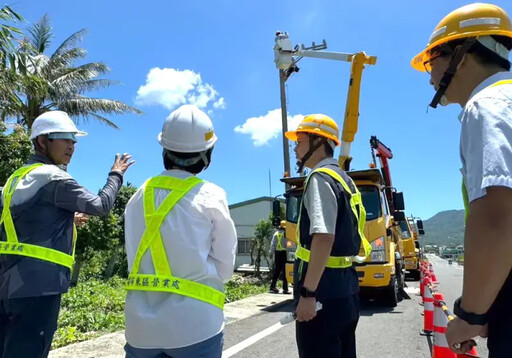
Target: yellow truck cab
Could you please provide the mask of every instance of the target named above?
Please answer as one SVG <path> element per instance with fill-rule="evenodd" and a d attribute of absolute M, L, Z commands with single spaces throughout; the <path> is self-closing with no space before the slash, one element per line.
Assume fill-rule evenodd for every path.
<path fill-rule="evenodd" d="M 400 234 L 398 222 L 405 217 L 403 213 L 403 194 L 396 192 L 392 194 L 395 212 L 391 212 L 387 194 L 384 178 L 378 168 L 346 172 L 353 180 L 361 193 L 363 204 L 367 213 L 365 229 L 365 235 L 373 249 L 364 263 L 354 263 L 358 274 L 361 293 L 362 297 L 381 298 L 391 306 L 396 306 L 399 300 L 400 294 L 404 287 L 404 278 L 405 274 L 404 263 L 404 249 Z M 363 249 L 359 255 L 364 256 Z"/>
<path fill-rule="evenodd" d="M 400 226 L 401 236 L 404 248 L 404 253 L 405 269 L 408 274 L 412 279 L 416 281 L 420 279 L 420 272 L 419 255 L 420 257 L 419 243 L 412 230 L 409 220 L 404 220 L 399 223 Z"/>

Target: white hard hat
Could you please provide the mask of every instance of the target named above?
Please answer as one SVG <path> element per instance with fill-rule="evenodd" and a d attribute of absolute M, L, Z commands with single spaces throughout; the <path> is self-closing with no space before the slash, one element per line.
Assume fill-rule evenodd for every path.
<path fill-rule="evenodd" d="M 213 125 L 208 115 L 193 105 L 183 105 L 171 113 L 165 120 L 162 131 L 158 136 L 159 143 L 166 149 L 177 152 L 186 153 L 192 153 L 205 151 L 213 146 L 217 140 L 217 138 L 214 132 Z"/>
<path fill-rule="evenodd" d="M 36 118 L 32 125 L 30 139 L 33 139 L 40 135 L 43 135 L 53 133 L 71 133 L 77 136 L 86 136 L 87 132 L 79 131 L 74 123 L 65 111 L 60 111 L 56 110 L 54 111 L 45 112 Z"/>

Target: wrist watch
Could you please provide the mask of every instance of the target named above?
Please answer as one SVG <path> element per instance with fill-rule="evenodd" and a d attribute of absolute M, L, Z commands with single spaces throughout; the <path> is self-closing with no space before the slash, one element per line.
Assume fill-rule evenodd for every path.
<path fill-rule="evenodd" d="M 454 314 L 471 325 L 485 325 L 487 322 L 487 314 L 478 314 L 467 312 L 461 308 L 461 299 L 460 297 L 455 301 L 454 306 Z"/>
<path fill-rule="evenodd" d="M 299 292 L 301 297 L 306 297 L 304 298 L 312 297 L 316 298 L 316 290 L 314 291 L 312 291 L 303 286 L 301 286 Z"/>

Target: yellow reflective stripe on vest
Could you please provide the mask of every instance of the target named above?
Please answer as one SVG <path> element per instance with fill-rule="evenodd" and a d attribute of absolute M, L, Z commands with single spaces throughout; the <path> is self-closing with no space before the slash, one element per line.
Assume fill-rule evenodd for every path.
<path fill-rule="evenodd" d="M 361 242 L 365 254 L 365 258 L 370 255 L 371 250 L 371 246 L 366 238 L 364 234 L 364 230 L 366 221 L 366 211 L 362 202 L 361 194 L 357 188 L 354 183 L 355 193 L 353 193 L 348 185 L 342 177 L 338 173 L 333 170 L 326 168 L 318 168 L 313 172 L 321 172 L 325 173 L 329 175 L 339 182 L 343 187 L 345 191 L 351 195 L 350 204 L 352 211 L 357 219 L 358 225 L 358 231 L 361 238 Z M 359 211 L 357 210 L 357 206 L 359 206 Z"/>
<path fill-rule="evenodd" d="M 343 256 L 337 257 L 333 256 L 329 256 L 327 262 L 326 267 L 331 268 L 347 268 L 352 266 L 352 258 L 348 256 Z M 310 258 L 310 251 L 300 246 L 296 250 L 296 257 L 302 260 L 302 261 L 309 262 Z"/>
<path fill-rule="evenodd" d="M 278 251 L 282 251 L 286 250 L 286 248 L 282 246 L 282 240 L 284 236 L 284 233 L 277 232 L 276 234 L 277 238 L 277 243 L 276 250 Z"/>
<path fill-rule="evenodd" d="M 363 262 L 370 253 L 371 251 L 371 247 L 364 234 L 364 228 L 366 220 L 366 212 L 362 203 L 362 198 L 359 191 L 355 185 L 355 193 L 353 193 L 348 185 L 342 177 L 338 173 L 331 169 L 325 168 L 317 168 L 308 177 L 304 186 L 305 190 L 309 179 L 314 172 L 322 172 L 330 176 L 341 184 L 345 191 L 350 194 L 350 205 L 353 213 L 357 220 L 358 231 L 365 255 L 364 257 L 354 256 L 356 257 L 342 256 L 330 256 L 328 259 L 328 263 L 327 267 L 334 268 L 343 268 L 350 267 L 352 261 Z M 296 257 L 306 262 L 309 262 L 310 251 L 300 246 L 300 236 L 299 234 L 301 211 L 300 209 L 297 230 L 297 237 L 299 237 L 299 244 L 296 253 Z M 357 206 L 359 206 L 359 211 L 357 210 Z M 350 261 L 350 265 L 346 264 Z"/>
<path fill-rule="evenodd" d="M 136 290 L 173 293 L 189 297 L 209 303 L 223 310 L 225 299 L 225 294 L 206 285 L 189 280 L 182 279 L 172 276 L 167 276 L 147 274 L 130 274 L 126 290 Z"/>
<path fill-rule="evenodd" d="M 61 251 L 36 245 L 25 243 L 19 243 L 10 210 L 10 203 L 16 187 L 20 180 L 27 174 L 38 167 L 45 165 L 41 163 L 37 163 L 29 166 L 22 167 L 15 171 L 8 180 L 4 189 L 4 199 L 2 215 L 0 220 L 0 224 L 3 224 L 6 232 L 7 242 L 0 242 L 0 254 L 11 255 L 16 255 L 34 258 L 54 263 L 72 269 L 74 261 L 74 256 L 76 244 L 76 228 L 73 224 L 73 251 L 72 256 Z"/>
<path fill-rule="evenodd" d="M 134 261 L 126 289 L 131 290 L 166 292 L 182 295 L 206 302 L 223 309 L 225 298 L 224 293 L 207 285 L 181 278 L 173 277 L 161 235 L 160 228 L 164 220 L 179 200 L 202 181 L 194 176 L 185 179 L 181 179 L 165 176 L 159 176 L 148 180 L 143 187 L 143 194 L 144 216 L 146 224 L 146 228 L 142 236 Z M 149 248 L 156 274 L 140 274 L 139 271 L 142 258 Z M 159 207 L 155 209 L 155 189 L 165 189 L 171 191 L 162 202 Z"/>
<path fill-rule="evenodd" d="M 467 190 L 463 177 L 462 184 L 462 191 L 463 199 L 465 210 L 465 221 L 466 223 L 469 215 L 469 202 Z M 507 79 L 509 80 L 501 80 L 496 82 L 488 87 L 494 87 L 508 84 L 512 85 L 512 79 Z"/>

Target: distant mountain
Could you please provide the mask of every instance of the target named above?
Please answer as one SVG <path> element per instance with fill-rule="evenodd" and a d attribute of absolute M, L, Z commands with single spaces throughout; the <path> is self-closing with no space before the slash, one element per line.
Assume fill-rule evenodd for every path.
<path fill-rule="evenodd" d="M 464 210 L 449 210 L 440 212 L 423 222 L 424 224 L 425 235 L 420 238 L 420 243 L 424 245 L 429 244 L 444 245 L 457 244 L 455 245 L 463 244 L 464 232 L 465 227 L 464 222 L 465 213 Z"/>

